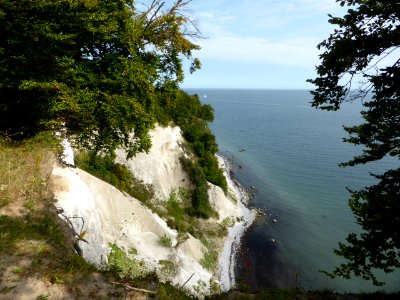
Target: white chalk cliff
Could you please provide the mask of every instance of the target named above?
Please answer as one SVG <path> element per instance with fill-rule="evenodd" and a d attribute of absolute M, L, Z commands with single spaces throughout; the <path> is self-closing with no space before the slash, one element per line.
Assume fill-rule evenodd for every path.
<path fill-rule="evenodd" d="M 217 280 L 222 290 L 229 289 L 234 282 L 231 260 L 232 245 L 236 236 L 232 234 L 225 238 L 225 243 L 219 263 L 219 274 L 214 274 L 202 267 L 200 263 L 205 251 L 204 247 L 200 241 L 189 235 L 185 241 L 177 246 L 177 232 L 169 228 L 165 221 L 136 199 L 93 176 L 79 169 L 55 165 L 53 171 L 54 190 L 57 206 L 64 211 L 59 217 L 67 217 L 75 232 L 85 239 L 78 242 L 84 258 L 100 267 L 107 265 L 107 258 L 110 252 L 110 245 L 115 244 L 129 255 L 129 249 L 136 249 L 134 258 L 141 261 L 145 268 L 159 272 L 162 268 L 160 261 L 171 261 L 176 269 L 167 275 L 163 274 L 164 278 L 181 287 L 192 276 L 184 288 L 196 296 L 211 294 L 211 282 Z M 171 190 L 181 187 L 189 188 L 190 181 L 182 168 L 179 159 L 184 152 L 182 147 L 184 140 L 178 127 L 157 127 L 151 131 L 153 145 L 149 153 L 141 153 L 132 159 L 127 160 L 122 150 L 117 150 L 117 162 L 125 164 L 135 177 L 152 186 L 158 200 L 168 200 Z M 240 199 L 229 199 L 219 187 L 209 184 L 210 201 L 219 214 L 219 222 L 227 218 L 237 220 L 250 212 L 240 203 Z M 71 152 L 68 148 L 68 143 L 64 142 L 66 158 L 69 164 L 71 160 Z M 171 246 L 167 247 L 159 241 L 165 236 L 170 238 Z M 228 181 L 231 192 L 227 194 L 240 197 L 230 181 Z M 247 227 L 250 221 L 242 221 L 233 226 Z"/>

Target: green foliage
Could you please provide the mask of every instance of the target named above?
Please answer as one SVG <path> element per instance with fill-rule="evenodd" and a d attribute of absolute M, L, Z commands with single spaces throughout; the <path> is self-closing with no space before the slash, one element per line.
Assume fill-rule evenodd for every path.
<path fill-rule="evenodd" d="M 226 179 L 221 168 L 219 167 L 217 157 L 216 159 L 215 155 L 210 152 L 207 151 L 199 161 L 199 163 L 202 168 L 207 180 L 212 183 L 216 185 L 221 187 L 224 191 L 226 194 L 227 190 L 227 184 Z"/>
<path fill-rule="evenodd" d="M 144 264 L 137 259 L 129 258 L 126 254 L 123 249 L 119 248 L 116 244 L 109 244 L 111 251 L 108 258 L 108 272 L 114 276 L 120 278 L 129 278 L 134 279 L 138 277 L 143 277 L 149 272 L 145 268 Z"/>
<path fill-rule="evenodd" d="M 217 253 L 214 251 L 207 251 L 204 255 L 203 259 L 200 262 L 201 265 L 205 268 L 212 271 L 214 270 L 217 264 L 218 258 L 218 253 Z"/>
<path fill-rule="evenodd" d="M 185 218 L 185 211 L 178 200 L 178 195 L 177 195 L 175 190 L 174 189 L 171 193 L 166 205 L 166 207 L 168 212 L 168 216 L 172 217 L 177 223 L 182 222 Z M 181 199 L 184 197 L 180 197 Z M 181 193 L 182 192 L 178 193 L 181 194 Z"/>
<path fill-rule="evenodd" d="M 175 267 L 176 269 L 176 267 L 173 262 L 166 260 L 160 260 L 159 262 L 163 267 L 164 268 L 168 269 L 169 270 L 173 270 Z"/>
<path fill-rule="evenodd" d="M 191 148 L 197 156 L 199 162 L 199 166 L 203 169 L 203 173 L 208 181 L 223 188 L 226 193 L 227 185 L 225 177 L 222 170 L 218 167 L 218 162 L 215 155 L 218 150 L 218 146 L 216 142 L 215 137 L 210 130 L 207 123 L 213 121 L 214 117 L 213 109 L 209 104 L 202 105 L 197 95 L 192 96 L 182 91 L 170 92 L 166 94 L 162 94 L 158 98 L 156 105 L 156 117 L 159 122 L 166 124 L 172 121 L 182 129 L 183 135 Z"/>
<path fill-rule="evenodd" d="M 190 215 L 188 211 L 191 205 L 191 191 L 187 191 L 186 189 L 180 188 L 177 193 L 176 189 L 171 192 L 170 196 L 166 204 L 167 213 L 165 217 L 167 218 L 167 223 L 169 227 L 177 230 L 179 235 L 184 235 L 185 233 L 189 233 L 193 235 L 198 235 L 198 230 L 196 227 L 196 221 L 192 215 Z"/>
<path fill-rule="evenodd" d="M 65 265 L 66 269 L 69 273 L 73 273 L 77 271 L 84 273 L 88 273 L 93 272 L 97 270 L 96 266 L 87 262 L 84 258 L 79 255 L 75 254 L 73 254 L 66 260 Z"/>
<path fill-rule="evenodd" d="M 84 168 L 125 191 L 144 201 L 149 196 L 146 190 L 131 189 L 131 180 L 122 167 L 111 163 L 113 150 L 118 147 L 126 149 L 129 158 L 139 151 L 146 151 L 152 146 L 148 132 L 156 120 L 165 123 L 172 121 L 181 127 L 197 157 L 206 179 L 226 190 L 226 182 L 214 156 L 217 150 L 217 144 L 207 125 L 207 121 L 213 121 L 213 111 L 211 105 L 201 105 L 197 96 L 190 96 L 178 89 L 178 85 L 183 79 L 182 56 L 192 60 L 192 51 L 200 48 L 187 38 L 200 35 L 196 28 L 189 29 L 193 21 L 181 11 L 188 2 L 179 1 L 170 8 L 164 7 L 164 2 L 154 1 L 149 9 L 144 12 L 137 11 L 133 0 L 110 1 L 88 0 L 33 1 L 23 0 L 19 1 L 1 0 L 0 5 L 0 23 L 2 30 L 0 45 L 1 76 L 0 81 L 0 131 L 16 133 L 23 137 L 41 130 L 66 128 L 71 140 L 91 153 L 90 164 L 83 163 Z M 205 217 L 207 213 L 203 208 L 208 198 L 204 184 L 194 194 L 195 212 Z M 200 67 L 200 61 L 193 59 L 192 71 Z M 102 161 L 94 155 L 99 153 L 106 154 Z"/>
<path fill-rule="evenodd" d="M 202 105 L 197 95 L 191 96 L 181 90 L 177 92 L 169 92 L 168 96 L 158 97 L 158 111 L 163 113 L 157 115 L 157 119 L 167 123 L 172 121 L 182 129 L 183 135 L 189 146 L 196 156 L 191 160 L 182 158 L 181 162 L 195 187 L 191 196 L 191 207 L 185 208 L 191 215 L 206 219 L 216 215 L 209 202 L 208 195 L 208 181 L 223 188 L 227 193 L 227 182 L 222 170 L 219 168 L 218 161 L 214 154 L 219 150 L 214 136 L 207 125 L 207 121 L 212 121 L 214 117 L 211 105 Z"/>
<path fill-rule="evenodd" d="M 137 255 L 138 253 L 137 249 L 135 248 L 130 248 L 128 252 L 130 255 Z"/>
<path fill-rule="evenodd" d="M 389 156 L 400 159 L 400 62 L 397 52 L 392 52 L 400 46 L 399 33 L 400 3 L 396 1 L 376 1 L 342 0 L 339 5 L 352 7 L 344 17 L 331 17 L 329 22 L 339 27 L 327 39 L 317 46 L 325 51 L 320 55 L 321 63 L 317 68 L 318 78 L 308 81 L 316 85 L 316 90 L 312 92 L 314 98 L 312 106 L 328 110 L 338 110 L 344 101 L 359 99 L 363 100 L 364 109 L 361 113 L 364 120 L 363 124 L 344 128 L 350 135 L 344 141 L 363 146 L 362 154 L 341 165 L 350 166 L 376 161 Z M 336 253 L 347 260 L 328 275 L 349 278 L 354 275 L 371 281 L 376 285 L 381 285 L 373 273 L 374 269 L 380 269 L 388 273 L 400 267 L 400 237 L 398 229 L 400 225 L 400 169 L 395 162 L 393 168 L 381 175 L 372 175 L 379 183 L 357 191 L 351 191 L 350 207 L 355 215 L 357 222 L 364 231 L 360 234 L 350 233 L 346 243 L 340 243 Z M 361 78 L 363 82 L 355 88 L 353 82 Z M 372 98 L 367 100 L 368 93 L 372 93 Z M 345 82 L 340 78 L 349 78 Z M 386 55 L 391 58 L 385 60 Z"/>
<path fill-rule="evenodd" d="M 161 237 L 160 238 L 160 244 L 164 247 L 172 247 L 172 242 L 171 237 L 165 234 Z"/>
<path fill-rule="evenodd" d="M 205 268 L 211 271 L 214 271 L 217 265 L 218 261 L 218 257 L 219 253 L 215 251 L 215 250 L 212 243 L 206 238 L 204 237 L 201 239 L 203 244 L 206 248 L 203 259 L 199 263 Z"/>
<path fill-rule="evenodd" d="M 135 178 L 126 166 L 114 162 L 114 157 L 110 155 L 103 156 L 95 155 L 93 152 L 88 154 L 84 151 L 80 151 L 75 157 L 75 162 L 78 167 L 111 184 L 118 189 L 127 193 L 133 197 L 144 203 L 148 203 L 153 198 L 154 194 L 152 187 Z"/>
<path fill-rule="evenodd" d="M 181 11 L 188 2 L 179 2 L 171 7 L 164 6 L 164 2 L 154 1 L 152 6 L 143 12 L 137 11 L 134 1 L 66 0 L 55 1 L 47 0 L 1 0 L 0 5 L 0 26 L 2 30 L 0 37 L 0 131 L 7 131 L 25 136 L 46 128 L 51 129 L 64 127 L 79 145 L 96 152 L 101 151 L 111 153 L 118 146 L 124 147 L 130 156 L 149 149 L 151 145 L 148 131 L 154 123 L 153 106 L 155 92 L 167 89 L 176 90 L 183 79 L 182 57 L 192 59 L 192 51 L 200 48 L 188 39 L 199 35 L 191 19 Z M 194 58 L 192 70 L 199 68 L 201 64 Z M 131 138 L 132 131 L 135 136 Z"/>
<path fill-rule="evenodd" d="M 168 300 L 172 299 L 177 300 L 187 300 L 194 299 L 194 298 L 186 294 L 183 290 L 176 287 L 168 283 L 161 283 L 158 288 L 157 291 L 155 298 L 161 300 Z"/>
<path fill-rule="evenodd" d="M 186 210 L 190 213 L 188 214 L 198 217 L 207 219 L 211 216 L 216 216 L 216 212 L 212 208 L 209 202 L 208 193 L 207 194 L 208 185 L 207 180 L 202 168 L 196 163 L 186 158 L 182 157 L 181 162 L 189 176 L 195 187 L 192 192 L 191 201 L 191 206 Z"/>

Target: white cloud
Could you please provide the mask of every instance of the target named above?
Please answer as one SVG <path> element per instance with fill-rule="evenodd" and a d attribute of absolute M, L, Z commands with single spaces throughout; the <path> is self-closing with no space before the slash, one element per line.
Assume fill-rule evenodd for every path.
<path fill-rule="evenodd" d="M 199 19 L 200 28 L 207 39 L 198 41 L 202 48 L 198 55 L 200 59 L 211 59 L 225 61 L 234 61 L 302 67 L 312 67 L 318 64 L 318 52 L 316 45 L 328 36 L 330 27 L 327 21 L 327 13 L 337 11 L 340 6 L 333 0 L 254 0 L 250 1 L 238 0 L 234 1 L 220 0 L 207 1 L 202 0 L 195 3 L 193 10 L 195 17 Z M 321 23 L 327 25 L 322 30 Z"/>
<path fill-rule="evenodd" d="M 317 45 L 333 31 L 333 27 L 328 22 L 328 14 L 341 15 L 344 9 L 334 0 L 209 0 L 192 0 L 191 7 L 193 15 L 197 19 L 202 33 L 207 39 L 196 41 L 203 48 L 196 54 L 203 63 L 204 71 L 196 76 L 196 82 L 203 82 L 202 86 L 227 85 L 240 84 L 244 86 L 265 86 L 267 81 L 272 87 L 283 86 L 299 87 L 305 85 L 305 79 L 313 76 L 314 68 L 319 62 Z M 206 74 L 204 79 L 201 74 Z"/>
<path fill-rule="evenodd" d="M 304 67 L 316 65 L 318 61 L 318 54 L 315 47 L 317 41 L 310 39 L 293 39 L 276 42 L 271 42 L 264 38 L 231 36 L 220 36 L 201 41 L 202 48 L 199 54 L 200 59 L 212 59 L 224 61 L 232 61 L 268 64 L 296 66 Z"/>
<path fill-rule="evenodd" d="M 231 18 L 236 21 L 244 23 L 249 26 L 260 27 L 258 25 L 274 27 L 290 23 L 309 17 L 311 18 L 317 15 L 326 16 L 328 13 L 335 14 L 345 10 L 334 0 L 254 0 L 250 1 L 246 0 L 200 0 L 198 1 L 193 1 L 191 5 L 193 8 L 193 14 L 201 18 L 204 13 L 214 17 L 213 23 L 223 23 Z"/>

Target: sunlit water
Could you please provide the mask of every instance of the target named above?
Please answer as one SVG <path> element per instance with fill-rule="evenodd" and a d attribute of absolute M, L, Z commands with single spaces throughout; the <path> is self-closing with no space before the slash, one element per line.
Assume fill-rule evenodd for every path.
<path fill-rule="evenodd" d="M 238 262 L 238 270 L 239 284 L 245 284 L 254 289 L 270 287 L 281 287 L 328 288 L 343 292 L 371 291 L 375 289 L 372 285 L 361 280 L 353 280 L 329 279 L 318 270 L 330 270 L 341 261 L 333 252 L 339 241 L 343 241 L 348 233 L 359 230 L 347 204 L 349 196 L 346 187 L 356 189 L 374 183 L 368 171 L 379 173 L 399 163 L 393 159 L 357 167 L 339 168 L 338 163 L 346 161 L 361 152 L 361 148 L 342 142 L 342 138 L 347 136 L 341 125 L 351 125 L 360 123 L 360 104 L 346 104 L 340 111 L 334 112 L 321 111 L 310 107 L 311 96 L 308 91 L 296 90 L 254 90 L 195 89 L 186 91 L 192 94 L 197 93 L 203 102 L 211 104 L 215 110 L 215 120 L 210 126 L 217 138 L 221 153 L 234 161 L 234 176 L 244 185 L 250 188 L 254 195 L 251 206 L 264 209 L 266 217 L 260 217 L 243 239 L 242 255 Z M 383 276 L 387 283 L 383 289 L 387 291 L 400 290 L 400 272 Z"/>

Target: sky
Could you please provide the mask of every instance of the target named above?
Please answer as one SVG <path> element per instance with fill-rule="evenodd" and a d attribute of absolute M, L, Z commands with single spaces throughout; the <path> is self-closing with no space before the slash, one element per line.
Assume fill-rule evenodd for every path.
<path fill-rule="evenodd" d="M 319 61 L 318 56 L 319 52 L 316 46 L 333 32 L 334 26 L 328 23 L 328 14 L 335 16 L 343 16 L 344 9 L 334 0 L 192 0 L 188 5 L 189 12 L 196 20 L 199 28 L 204 38 L 196 41 L 201 47 L 201 51 L 194 51 L 194 57 L 198 57 L 202 64 L 202 69 L 192 74 L 187 73 L 181 88 L 249 88 L 272 89 L 309 89 L 313 86 L 305 81 L 316 76 L 315 67 Z"/>

